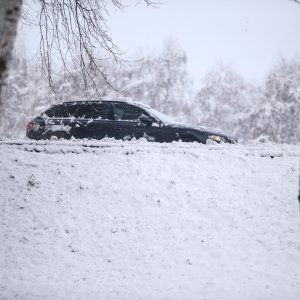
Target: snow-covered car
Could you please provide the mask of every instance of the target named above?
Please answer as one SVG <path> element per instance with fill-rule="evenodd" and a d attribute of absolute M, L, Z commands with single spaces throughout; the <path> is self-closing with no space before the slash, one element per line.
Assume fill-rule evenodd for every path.
<path fill-rule="evenodd" d="M 51 107 L 39 116 L 35 118 L 27 124 L 26 137 L 33 139 L 42 139 L 61 138 L 68 139 L 72 137 L 79 139 L 83 138 L 96 139 L 101 139 L 107 137 L 118 139 L 129 140 L 133 138 L 145 138 L 149 141 L 162 142 L 169 142 L 176 141 L 208 143 L 206 142 L 229 143 L 235 143 L 236 139 L 228 136 L 221 132 L 214 129 L 204 127 L 200 127 L 177 123 L 176 121 L 151 107 L 125 98 L 111 98 L 103 97 L 94 101 L 79 101 L 65 102 Z"/>

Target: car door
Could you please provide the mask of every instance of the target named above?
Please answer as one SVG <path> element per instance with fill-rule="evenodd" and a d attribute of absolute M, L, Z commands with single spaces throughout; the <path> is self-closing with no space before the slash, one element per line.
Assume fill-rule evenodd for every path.
<path fill-rule="evenodd" d="M 171 133 L 169 129 L 163 127 L 161 123 L 150 115 L 147 111 L 137 106 L 126 103 L 113 103 L 115 123 L 116 123 L 117 138 L 127 139 L 131 139 L 134 137 L 138 139 L 141 138 L 145 138 L 149 141 L 157 141 L 162 142 L 167 141 L 171 139 Z M 141 122 L 139 118 L 143 115 L 147 116 L 154 121 L 151 125 Z"/>
<path fill-rule="evenodd" d="M 49 137 L 54 133 L 58 131 L 61 132 L 66 132 L 67 134 L 71 134 L 72 126 L 72 122 L 73 116 L 75 112 L 78 108 L 79 107 L 75 105 L 71 105 L 59 104 L 61 105 L 56 105 L 52 107 L 43 113 L 44 120 L 45 124 L 41 124 L 44 125 L 44 132 L 42 132 L 42 136 L 46 136 Z"/>
<path fill-rule="evenodd" d="M 157 142 L 170 142 L 178 140 L 178 130 L 170 125 L 165 125 L 165 124 L 160 122 L 160 123 L 155 122 L 150 126 L 148 126 L 144 128 L 144 134 Z"/>
<path fill-rule="evenodd" d="M 112 107 L 110 103 L 86 103 L 81 105 L 75 115 L 76 124 L 73 128 L 72 132 L 75 138 L 88 138 L 101 139 L 105 137 L 114 137 L 113 128 L 114 124 Z"/>
<path fill-rule="evenodd" d="M 140 129 L 141 125 L 139 121 L 139 117 L 143 114 L 143 111 L 138 107 L 124 103 L 116 102 L 118 103 L 113 103 L 113 109 L 115 124 L 115 138 L 120 139 L 129 140 L 133 138 L 133 137 L 138 138 L 142 137 L 142 133 Z"/>

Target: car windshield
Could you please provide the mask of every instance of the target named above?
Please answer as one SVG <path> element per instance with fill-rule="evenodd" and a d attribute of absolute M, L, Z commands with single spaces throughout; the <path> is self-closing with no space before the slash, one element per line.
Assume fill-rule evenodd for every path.
<path fill-rule="evenodd" d="M 155 117 L 160 120 L 164 123 L 172 124 L 177 123 L 173 118 L 162 113 L 152 108 L 150 108 L 146 110 L 148 111 L 148 112 Z"/>

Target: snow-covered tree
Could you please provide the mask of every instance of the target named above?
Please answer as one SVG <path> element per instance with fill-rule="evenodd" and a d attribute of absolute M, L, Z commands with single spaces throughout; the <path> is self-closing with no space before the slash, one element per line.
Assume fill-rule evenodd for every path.
<path fill-rule="evenodd" d="M 250 130 L 245 122 L 249 114 L 251 109 L 255 104 L 257 92 L 258 92 L 256 88 L 247 82 L 229 66 L 220 64 L 203 78 L 202 86 L 196 96 L 194 103 L 195 108 L 193 118 L 195 123 L 214 127 L 218 127 L 235 135 L 236 136 L 244 138 L 248 136 L 248 131 Z"/>
<path fill-rule="evenodd" d="M 8 136 L 24 136 L 26 123 L 34 116 L 40 113 L 49 105 L 49 90 L 46 78 L 42 76 L 40 67 L 26 59 L 27 58 L 19 53 L 13 56 L 13 58 L 10 64 L 10 73 L 6 80 L 6 84 L 3 88 L 3 108 L 2 112 L 3 116 L 0 129 L 1 129 L 1 134 Z"/>
<path fill-rule="evenodd" d="M 299 123 L 300 117 L 300 59 L 298 57 L 288 60 L 282 58 L 275 66 L 268 76 L 261 96 L 261 102 L 258 108 L 250 116 L 252 126 L 255 128 L 253 136 L 266 135 L 272 140 L 278 142 L 296 143 L 300 141 L 300 127 Z"/>
<path fill-rule="evenodd" d="M 165 44 L 162 51 L 157 55 L 146 53 L 137 55 L 145 58 L 140 62 L 133 63 L 130 65 L 120 65 L 115 68 L 113 83 L 122 94 L 144 102 L 161 111 L 182 120 L 188 119 L 189 107 L 193 88 L 192 81 L 189 76 L 186 69 L 187 58 L 185 52 L 180 48 L 176 42 L 172 40 L 168 40 Z"/>
<path fill-rule="evenodd" d="M 300 94 L 299 90 L 300 78 L 300 63 L 299 58 L 288 60 L 282 59 L 274 68 L 267 78 L 263 86 L 256 87 L 247 82 L 228 66 L 220 65 L 206 75 L 198 92 L 194 97 L 194 88 L 186 70 L 186 55 L 180 48 L 167 43 L 161 53 L 156 54 L 144 53 L 144 60 L 129 64 L 105 62 L 105 69 L 110 75 L 111 82 L 116 86 L 117 90 L 109 88 L 103 78 L 99 77 L 94 73 L 92 67 L 89 71 L 97 85 L 98 89 L 90 88 L 91 98 L 96 99 L 100 96 L 128 96 L 134 99 L 148 104 L 182 121 L 220 128 L 236 136 L 245 141 L 267 135 L 271 141 L 293 143 L 300 141 L 300 130 L 298 125 L 300 108 Z M 50 92 L 46 78 L 41 75 L 39 66 L 32 60 L 27 59 L 19 53 L 12 62 L 11 72 L 4 90 L 4 126 L 1 131 L 8 135 L 20 136 L 25 134 L 24 126 L 29 119 L 43 111 L 51 104 L 62 101 L 80 100 L 85 98 L 79 75 L 80 71 L 79 67 L 71 69 L 66 72 L 62 69 L 53 74 L 60 97 L 55 97 Z"/>

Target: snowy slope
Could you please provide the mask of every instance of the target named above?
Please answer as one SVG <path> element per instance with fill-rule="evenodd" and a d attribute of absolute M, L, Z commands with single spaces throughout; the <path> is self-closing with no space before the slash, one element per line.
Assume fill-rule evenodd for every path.
<path fill-rule="evenodd" d="M 143 142 L 87 141 L 63 141 L 33 142 L 26 140 L 1 140 L 0 145 L 1 248 L 0 273 L 0 299 L 273 299 L 300 299 L 300 228 L 299 207 L 297 199 L 300 151 L 300 146 L 260 145 L 216 145 L 208 146 L 195 144 L 175 143 L 167 145 Z"/>

